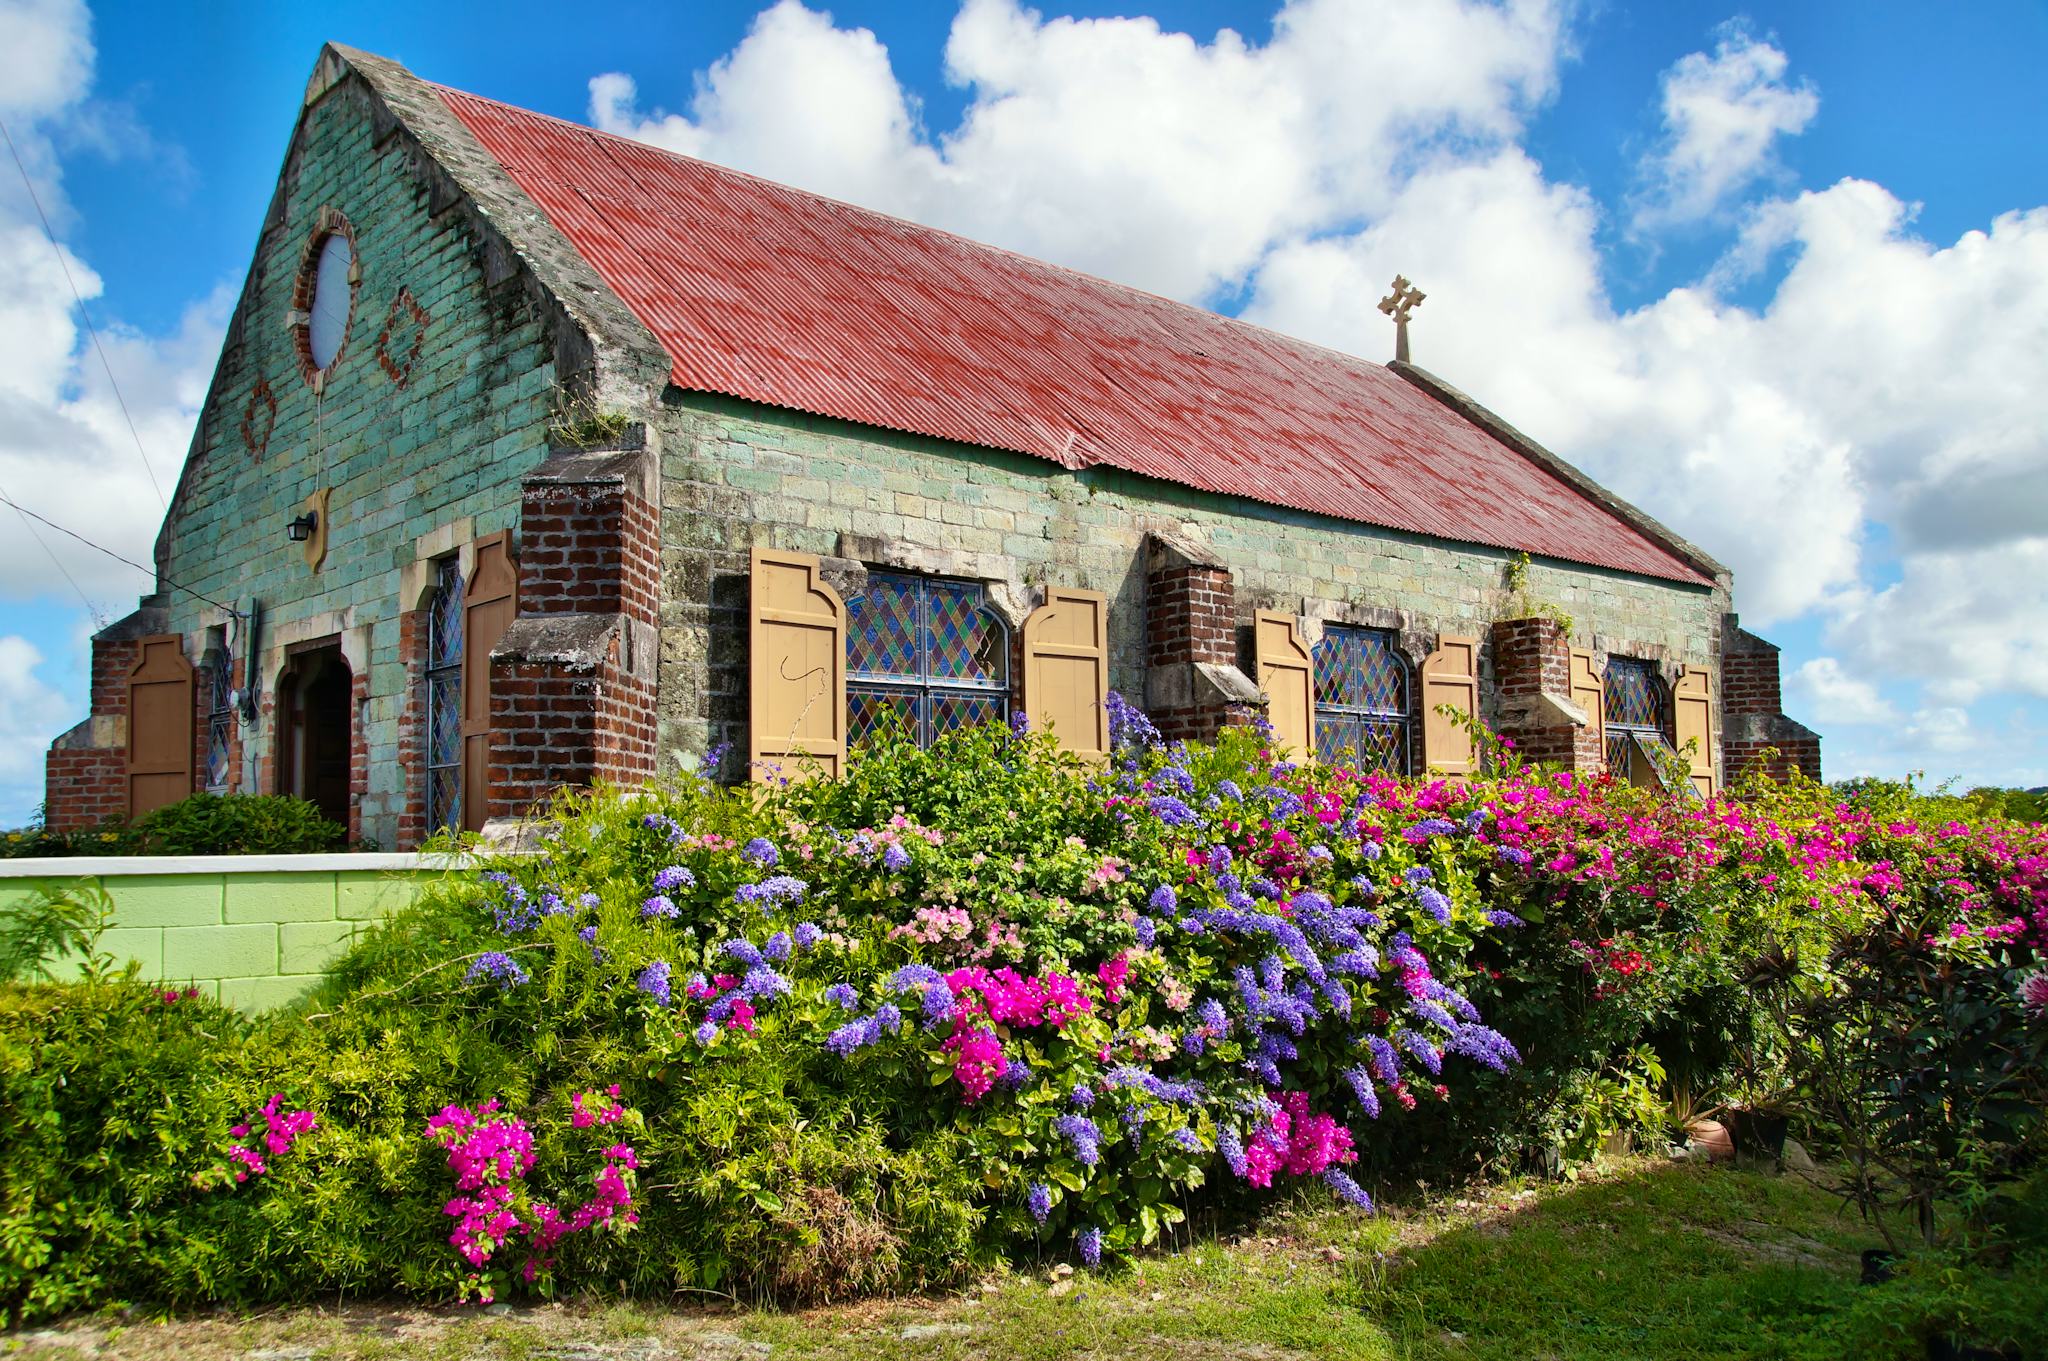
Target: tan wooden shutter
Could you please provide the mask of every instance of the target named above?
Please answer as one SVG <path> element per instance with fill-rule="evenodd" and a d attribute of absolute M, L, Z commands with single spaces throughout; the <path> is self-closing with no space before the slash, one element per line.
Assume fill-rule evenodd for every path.
<path fill-rule="evenodd" d="M 1697 747 L 1688 757 L 1692 785 L 1702 798 L 1710 798 L 1717 792 L 1714 765 L 1715 747 L 1713 717 L 1713 686 L 1711 669 L 1684 667 L 1673 690 L 1674 732 L 1676 746 L 1683 752 L 1687 741 L 1696 741 Z"/>
<path fill-rule="evenodd" d="M 491 738 L 491 653 L 516 615 L 517 569 L 512 557 L 509 532 L 499 532 L 476 541 L 471 575 L 464 596 L 461 726 L 463 753 L 461 810 L 464 829 L 480 831 L 489 815 Z"/>
<path fill-rule="evenodd" d="M 1604 694 L 1601 677 L 1595 667 L 1592 653 L 1573 649 L 1570 654 L 1569 675 L 1569 699 L 1586 714 L 1595 745 L 1603 764 L 1605 759 L 1604 732 Z"/>
<path fill-rule="evenodd" d="M 1439 706 L 1450 705 L 1468 716 L 1475 715 L 1478 707 L 1477 664 L 1478 638 L 1440 636 L 1437 650 L 1426 657 L 1422 672 L 1422 716 L 1425 764 L 1429 770 L 1458 780 L 1478 772 L 1472 733 L 1449 716 L 1438 712 Z"/>
<path fill-rule="evenodd" d="M 193 793 L 194 715 L 193 669 L 184 656 L 182 638 L 176 634 L 145 637 L 139 643 L 138 661 L 127 678 L 128 719 L 126 792 L 128 817 L 132 818 L 183 799 Z"/>
<path fill-rule="evenodd" d="M 750 676 L 750 767 L 756 780 L 803 777 L 802 757 L 812 757 L 823 775 L 834 779 L 843 773 L 846 749 L 845 606 L 839 595 L 820 576 L 817 556 L 755 547 L 751 559 Z"/>
<path fill-rule="evenodd" d="M 1045 602 L 1028 617 L 1023 630 L 1024 704 L 1034 730 L 1051 731 L 1061 748 L 1094 760 L 1107 756 L 1110 745 L 1107 698 L 1108 684 L 1107 598 L 1102 592 L 1051 587 Z"/>
<path fill-rule="evenodd" d="M 1312 654 L 1299 629 L 1297 616 L 1273 611 L 1257 611 L 1255 618 L 1255 651 L 1259 684 L 1267 699 L 1267 719 L 1279 743 L 1306 759 L 1315 758 L 1314 727 L 1315 698 Z"/>

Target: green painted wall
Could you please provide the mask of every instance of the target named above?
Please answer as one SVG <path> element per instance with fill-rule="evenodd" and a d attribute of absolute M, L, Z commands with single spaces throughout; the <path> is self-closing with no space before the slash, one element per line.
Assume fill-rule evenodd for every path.
<path fill-rule="evenodd" d="M 361 806 L 361 832 L 392 848 L 404 795 L 397 731 L 408 681 L 398 643 L 402 580 L 421 536 L 466 519 L 473 537 L 516 526 L 520 477 L 544 456 L 555 383 L 553 323 L 520 270 L 491 261 L 463 206 L 435 208 L 432 180 L 409 138 L 372 116 L 368 92 L 352 78 L 333 86 L 304 114 L 196 435 L 185 478 L 158 546 L 164 576 L 228 603 L 263 601 L 265 648 L 258 693 L 270 695 L 291 636 L 341 630 L 370 677 L 366 721 L 370 785 Z M 287 318 L 301 258 L 323 208 L 332 207 L 352 223 L 362 277 L 344 348 L 320 394 L 301 375 Z M 379 363 L 379 342 L 404 287 L 429 316 L 419 358 L 401 384 Z M 314 573 L 284 531 L 301 500 L 322 486 L 331 488 L 327 561 Z M 171 628 L 187 635 L 187 655 L 197 662 L 220 612 L 181 592 L 169 591 Z M 240 789 L 254 789 L 274 729 L 268 720 L 245 733 Z M 402 316 L 384 350 L 402 368 L 414 333 Z M 261 382 L 276 399 L 275 422 L 252 396 Z M 260 456 L 249 444 L 269 426 Z"/>
<path fill-rule="evenodd" d="M 254 1013 L 287 1003 L 309 991 L 360 930 L 411 902 L 449 872 L 444 868 L 413 863 L 403 868 L 353 869 L 334 866 L 343 857 L 262 857 L 266 866 L 291 861 L 320 862 L 312 868 L 181 868 L 174 872 L 134 872 L 137 862 L 91 874 L 68 873 L 47 861 L 41 873 L 0 878 L 0 911 L 46 890 L 69 891 L 84 883 L 105 889 L 113 905 L 112 923 L 101 939 L 101 948 L 119 963 L 138 962 L 142 978 L 180 987 L 193 986 L 229 1004 Z"/>

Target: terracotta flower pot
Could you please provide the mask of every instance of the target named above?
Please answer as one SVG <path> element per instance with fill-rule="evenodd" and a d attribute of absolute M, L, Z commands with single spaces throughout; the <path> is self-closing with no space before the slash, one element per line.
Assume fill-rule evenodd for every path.
<path fill-rule="evenodd" d="M 1723 1162 L 1732 1160 L 1735 1151 L 1733 1141 L 1726 1127 L 1718 1120 L 1700 1119 L 1687 1124 L 1686 1131 L 1690 1147 L 1695 1150 L 1694 1157 L 1702 1156 L 1709 1162 Z"/>

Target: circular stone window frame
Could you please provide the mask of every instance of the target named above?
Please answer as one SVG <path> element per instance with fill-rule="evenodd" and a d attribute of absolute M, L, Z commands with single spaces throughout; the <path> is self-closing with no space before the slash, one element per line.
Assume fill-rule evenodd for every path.
<path fill-rule="evenodd" d="M 347 355 L 350 335 L 361 294 L 363 271 L 355 227 L 338 209 L 323 205 L 305 242 L 295 278 L 290 308 L 286 318 L 300 372 L 317 395 Z M 311 312 L 321 256 L 329 237 L 340 236 L 348 242 L 350 251 L 348 312 L 343 324 L 341 340 L 330 362 L 323 368 L 314 363 L 311 344 Z"/>

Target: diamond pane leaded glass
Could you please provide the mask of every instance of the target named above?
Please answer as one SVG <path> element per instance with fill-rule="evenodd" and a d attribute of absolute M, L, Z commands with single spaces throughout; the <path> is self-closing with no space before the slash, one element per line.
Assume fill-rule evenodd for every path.
<path fill-rule="evenodd" d="M 461 798 L 461 768 L 456 766 L 429 770 L 427 786 L 427 808 L 429 830 L 460 827 L 462 819 Z"/>
<path fill-rule="evenodd" d="M 906 688 L 886 688 L 848 685 L 848 738 L 851 743 L 863 742 L 892 722 L 899 722 L 914 739 L 920 737 L 918 690 Z"/>
<path fill-rule="evenodd" d="M 1395 650 L 1390 634 L 1377 630 L 1330 628 L 1313 650 L 1317 703 L 1402 716 L 1407 712 L 1407 667 Z"/>
<path fill-rule="evenodd" d="M 230 736 L 232 717 L 230 713 L 215 713 L 209 717 L 208 751 L 206 773 L 206 788 L 213 792 L 226 791 L 230 774 Z"/>
<path fill-rule="evenodd" d="M 1662 731 L 1664 724 L 1661 683 L 1646 663 L 1616 659 L 1609 663 L 1603 683 L 1603 711 L 1607 725 Z"/>
<path fill-rule="evenodd" d="M 1006 643 L 1001 629 L 982 608 L 983 594 L 980 587 L 966 583 L 933 581 L 925 584 L 926 631 L 925 636 L 930 680 L 995 687 L 1005 684 L 1007 668 Z"/>
<path fill-rule="evenodd" d="M 459 670 L 451 673 L 436 673 L 428 678 L 428 763 L 430 767 L 459 765 L 461 757 L 461 684 Z"/>
<path fill-rule="evenodd" d="M 463 591 L 458 563 L 451 558 L 438 563 L 435 591 L 430 605 L 428 669 L 460 665 L 463 653 Z"/>
<path fill-rule="evenodd" d="M 1408 665 L 1396 649 L 1394 635 L 1382 630 L 1330 627 L 1312 651 L 1316 694 L 1316 743 L 1319 760 L 1393 774 L 1406 774 L 1408 767 L 1409 733 Z"/>
<path fill-rule="evenodd" d="M 428 605 L 425 690 L 426 712 L 426 818 L 429 831 L 462 826 L 462 684 L 464 645 L 464 588 L 457 559 L 449 558 L 437 562 L 434 593 Z"/>
<path fill-rule="evenodd" d="M 879 571 L 870 573 L 863 593 L 847 602 L 848 738 L 853 744 L 869 739 L 894 715 L 921 746 L 960 726 L 1007 719 L 1009 631 L 1003 622 L 987 609 L 984 588 L 974 583 Z"/>
<path fill-rule="evenodd" d="M 982 693 L 962 692 L 935 689 L 928 694 L 929 735 L 933 738 L 957 728 L 989 722 L 1002 722 L 1005 718 L 1006 703 L 1002 696 Z"/>
<path fill-rule="evenodd" d="M 920 581 L 914 577 L 879 572 L 870 573 L 865 591 L 847 603 L 848 674 L 861 675 L 915 677 L 922 676 L 919 655 L 921 598 Z"/>
<path fill-rule="evenodd" d="M 1408 765 L 1408 727 L 1405 721 L 1356 717 L 1319 710 L 1317 720 L 1318 760 L 1393 775 L 1406 774 Z"/>

